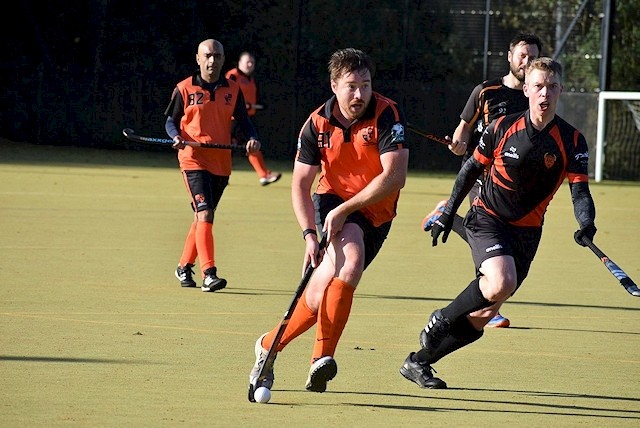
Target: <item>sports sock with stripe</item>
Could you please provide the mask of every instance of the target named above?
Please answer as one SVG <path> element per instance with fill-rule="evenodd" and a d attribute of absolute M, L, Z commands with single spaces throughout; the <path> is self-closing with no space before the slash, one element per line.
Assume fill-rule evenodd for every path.
<path fill-rule="evenodd" d="M 339 340 L 349 317 L 350 312 L 352 305 L 355 288 L 347 283 L 336 277 L 331 280 L 325 291 L 318 313 L 318 322 L 312 360 L 326 356 L 333 356 Z"/>
<path fill-rule="evenodd" d="M 286 327 L 277 349 L 279 352 L 290 342 L 298 336 L 310 329 L 316 322 L 317 318 L 317 314 L 310 309 L 306 302 L 306 290 L 305 290 L 299 300 Z M 262 345 L 263 348 L 268 349 L 271 345 L 279 328 L 279 324 L 263 338 Z"/>

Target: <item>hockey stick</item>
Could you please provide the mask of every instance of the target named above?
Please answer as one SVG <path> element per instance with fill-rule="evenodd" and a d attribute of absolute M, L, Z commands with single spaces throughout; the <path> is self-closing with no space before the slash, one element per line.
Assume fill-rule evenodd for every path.
<path fill-rule="evenodd" d="M 167 145 L 171 145 L 175 142 L 171 139 L 167 139 L 141 136 L 136 134 L 134 130 L 130 128 L 125 128 L 122 132 L 125 137 L 130 140 L 136 142 L 158 144 Z M 245 146 L 237 145 L 230 145 L 211 143 L 203 143 L 192 141 L 184 141 L 184 144 L 190 146 L 195 147 L 219 149 L 228 149 L 246 150 Z"/>
<path fill-rule="evenodd" d="M 267 373 L 272 367 L 277 354 L 277 348 L 295 308 L 307 285 L 313 273 L 315 268 L 309 263 L 290 303 L 279 325 L 278 330 L 269 349 L 266 357 L 260 369 L 255 385 L 250 383 L 248 389 L 248 400 L 255 403 L 254 393 L 259 387 L 263 385 Z M 327 246 L 327 238 L 324 233 L 319 245 L 321 251 Z"/>
<path fill-rule="evenodd" d="M 610 259 L 590 240 L 586 237 L 582 237 L 582 242 L 601 260 L 612 275 L 618 279 L 620 283 L 628 293 L 636 297 L 640 297 L 640 290 L 631 278 L 614 262 Z"/>
<path fill-rule="evenodd" d="M 407 124 L 407 129 L 416 134 L 438 143 L 445 145 L 449 145 L 451 142 L 443 138 L 431 133 L 428 133 L 417 128 L 410 124 Z"/>

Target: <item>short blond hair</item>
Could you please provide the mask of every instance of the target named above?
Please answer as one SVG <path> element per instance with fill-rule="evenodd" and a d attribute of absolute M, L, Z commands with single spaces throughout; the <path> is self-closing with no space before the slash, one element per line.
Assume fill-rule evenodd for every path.
<path fill-rule="evenodd" d="M 552 75 L 557 75 L 561 81 L 562 79 L 562 65 L 558 62 L 549 57 L 539 57 L 528 63 L 525 73 L 525 76 L 527 76 L 534 70 L 538 70 L 546 72 Z"/>

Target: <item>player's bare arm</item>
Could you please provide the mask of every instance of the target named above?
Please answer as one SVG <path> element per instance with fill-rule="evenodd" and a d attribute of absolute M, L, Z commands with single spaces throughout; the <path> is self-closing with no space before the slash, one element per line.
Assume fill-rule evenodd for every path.
<path fill-rule="evenodd" d="M 470 140 L 472 135 L 473 129 L 472 125 L 461 119 L 459 124 L 454 132 L 449 145 L 449 149 L 456 155 L 461 156 L 465 153 L 468 143 Z M 448 137 L 445 138 L 449 139 Z"/>
<path fill-rule="evenodd" d="M 316 230 L 315 219 L 315 213 L 312 199 L 310 197 L 311 188 L 314 182 L 319 167 L 315 165 L 310 165 L 296 161 L 294 167 L 292 176 L 291 191 L 292 204 L 294 213 L 302 231 L 311 229 Z M 319 248 L 317 238 L 317 234 L 307 234 L 303 237 L 306 247 L 303 262 L 303 272 L 310 262 L 315 269 L 321 261 L 322 256 L 319 252 Z"/>

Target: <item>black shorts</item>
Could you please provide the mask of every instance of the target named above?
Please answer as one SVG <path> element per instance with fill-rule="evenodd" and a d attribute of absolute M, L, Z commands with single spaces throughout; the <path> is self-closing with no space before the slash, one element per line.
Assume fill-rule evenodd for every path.
<path fill-rule="evenodd" d="M 392 222 L 390 221 L 378 227 L 374 227 L 370 221 L 359 211 L 352 213 L 346 218 L 345 223 L 355 223 L 362 229 L 364 236 L 365 253 L 364 268 L 366 269 L 377 255 L 389 233 Z M 314 193 L 313 199 L 315 210 L 315 219 L 316 227 L 321 230 L 327 215 L 330 211 L 344 202 L 344 200 L 335 194 L 318 194 Z"/>
<path fill-rule="evenodd" d="M 223 176 L 215 175 L 205 170 L 190 170 L 188 171 L 183 171 L 183 177 L 188 191 L 191 195 L 192 199 L 191 205 L 193 210 L 196 212 L 211 210 L 215 211 L 225 189 L 229 181 L 229 176 Z"/>
<path fill-rule="evenodd" d="M 476 270 L 479 276 L 479 268 L 483 261 L 495 256 L 508 255 L 514 257 L 517 275 L 517 287 L 519 287 L 527 276 L 538 247 L 541 237 L 542 227 L 519 227 L 511 225 L 488 213 L 481 207 L 473 206 L 465 216 L 464 223 Z"/>

